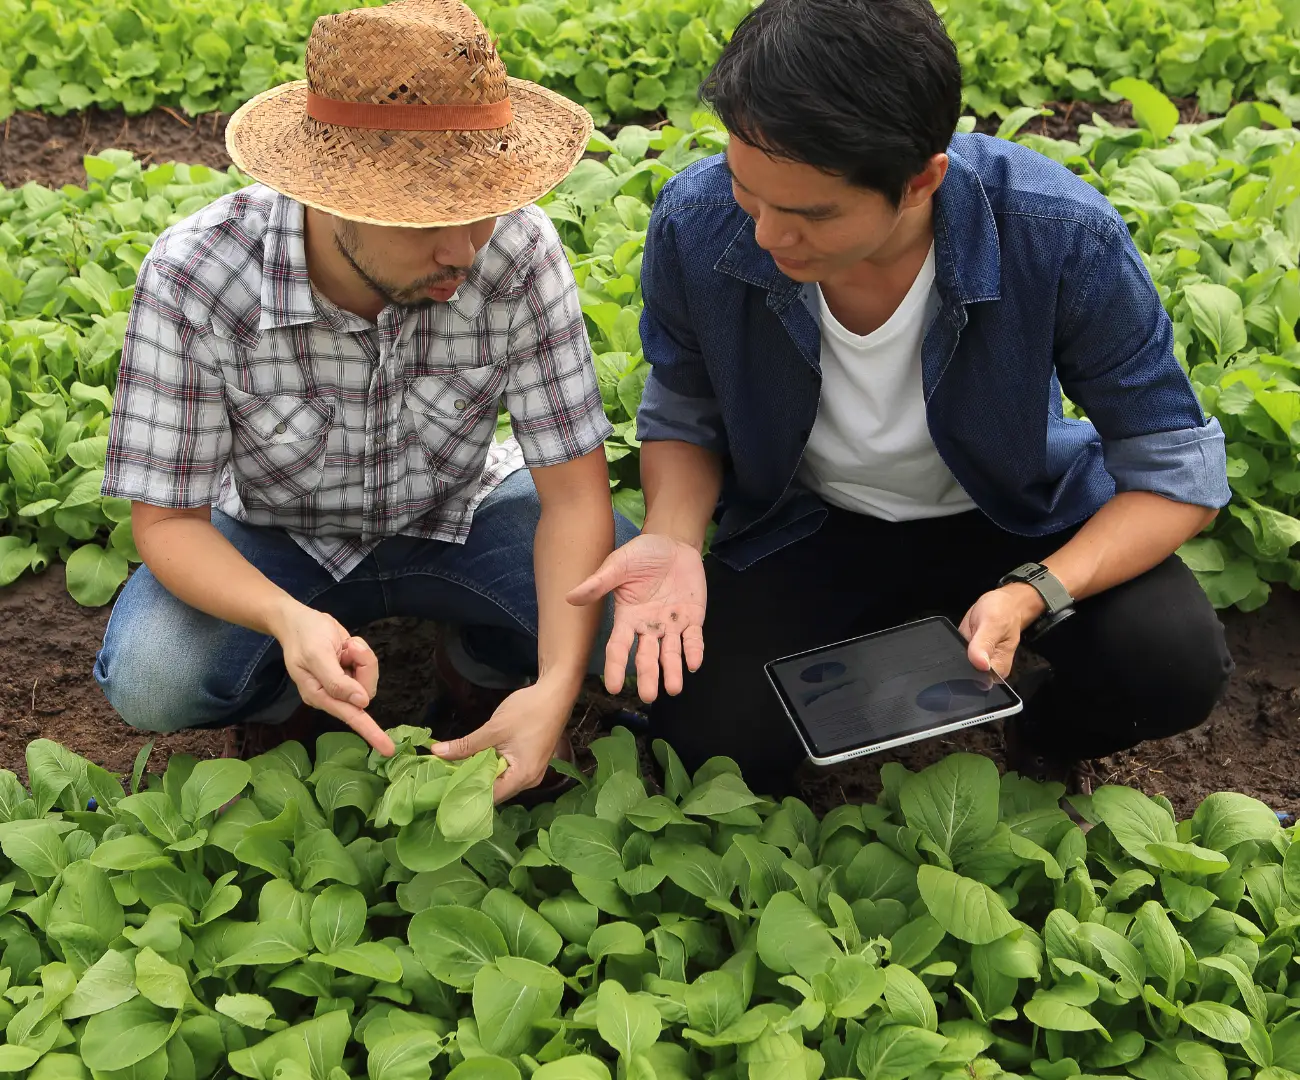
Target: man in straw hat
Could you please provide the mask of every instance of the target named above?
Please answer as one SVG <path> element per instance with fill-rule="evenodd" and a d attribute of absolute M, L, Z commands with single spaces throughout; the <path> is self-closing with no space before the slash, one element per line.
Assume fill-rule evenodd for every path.
<path fill-rule="evenodd" d="M 481 23 L 459 0 L 403 0 L 317 19 L 306 47 L 306 80 L 261 93 L 231 117 L 226 142 L 235 165 L 259 181 L 166 230 L 141 267 L 122 356 L 102 491 L 132 501 L 134 537 L 144 561 L 117 603 L 94 670 L 107 697 L 130 725 L 151 730 L 283 722 L 303 704 L 332 714 L 387 754 L 393 744 L 367 713 L 379 682 L 375 653 L 351 631 L 382 616 L 417 616 L 470 628 L 447 651 L 462 679 L 500 673 L 522 640 L 529 651 L 510 681 L 490 683 L 495 710 L 487 724 L 434 750 L 453 759 L 495 744 L 510 763 L 496 789 L 502 799 L 538 783 L 563 737 L 603 613 L 566 604 L 566 594 L 635 530 L 611 510 L 603 442 L 609 433 L 574 280 L 555 229 L 534 202 L 566 176 L 584 152 L 592 124 L 585 110 L 538 86 L 508 77 Z M 500 401 L 505 401 L 515 436 L 496 441 Z M 474 654 L 474 627 L 502 656 Z"/>

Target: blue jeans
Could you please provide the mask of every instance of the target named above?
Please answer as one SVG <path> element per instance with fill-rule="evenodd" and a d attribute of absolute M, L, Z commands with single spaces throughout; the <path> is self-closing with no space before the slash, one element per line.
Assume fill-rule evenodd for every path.
<path fill-rule="evenodd" d="M 412 617 L 459 625 L 468 657 L 490 670 L 519 677 L 535 673 L 538 618 L 532 548 L 541 505 L 527 469 L 508 477 L 478 508 L 468 540 L 463 545 L 411 537 L 387 538 L 340 582 L 336 580 L 282 530 L 245 525 L 215 510 L 212 523 L 252 565 L 300 602 L 329 614 L 351 630 L 385 617 Z M 299 696 L 286 672 L 279 644 L 272 638 L 200 612 L 171 595 L 144 566 L 132 576 L 115 604 L 93 672 L 112 705 L 131 727 L 158 732 L 250 722 L 282 722 L 300 705 Z M 590 669 L 595 674 L 603 669 L 603 649 L 612 625 L 612 604 L 608 597 Z M 637 534 L 635 525 L 615 513 L 616 543 L 620 546 Z"/>

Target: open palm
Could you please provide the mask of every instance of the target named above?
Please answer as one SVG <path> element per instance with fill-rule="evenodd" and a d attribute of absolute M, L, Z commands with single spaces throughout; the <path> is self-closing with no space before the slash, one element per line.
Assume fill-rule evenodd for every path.
<path fill-rule="evenodd" d="M 641 534 L 612 553 L 597 572 L 568 596 L 573 604 L 590 604 L 612 593 L 615 604 L 614 626 L 606 649 L 605 683 L 611 694 L 621 691 L 632 646 L 636 644 L 636 666 L 639 697 L 648 704 L 657 698 L 661 670 L 665 692 L 674 695 L 681 692 L 684 678 L 682 659 L 690 671 L 697 671 L 703 660 L 703 627 L 706 604 L 706 578 L 700 553 L 691 546 L 663 535 Z"/>

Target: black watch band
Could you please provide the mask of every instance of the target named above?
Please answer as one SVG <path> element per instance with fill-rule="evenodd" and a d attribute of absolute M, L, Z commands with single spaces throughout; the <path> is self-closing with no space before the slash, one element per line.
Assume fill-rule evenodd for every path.
<path fill-rule="evenodd" d="M 1029 629 L 1028 633 L 1031 638 L 1035 638 L 1063 621 L 1073 613 L 1074 598 L 1049 569 L 1041 564 L 1032 562 L 1023 564 L 1002 577 L 999 582 L 1000 587 L 1012 583 L 1024 583 L 1034 588 L 1043 599 L 1046 609 L 1044 613 Z"/>

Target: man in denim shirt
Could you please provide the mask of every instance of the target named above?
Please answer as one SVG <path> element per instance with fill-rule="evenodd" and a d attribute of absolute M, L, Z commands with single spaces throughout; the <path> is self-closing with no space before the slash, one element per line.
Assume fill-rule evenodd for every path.
<path fill-rule="evenodd" d="M 653 702 L 652 724 L 693 769 L 714 753 L 735 757 L 756 790 L 782 793 L 805 755 L 763 673 L 765 661 L 940 610 L 959 620 L 974 666 L 1008 675 L 1024 635 L 1052 673 L 1008 732 L 1010 766 L 1035 777 L 1079 782 L 1077 763 L 1194 727 L 1208 716 L 1232 667 L 1219 619 L 1175 549 L 1210 523 L 1229 498 L 1222 430 L 1204 415 L 1172 350 L 1172 327 L 1122 219 L 1096 191 L 1067 170 L 1021 146 L 975 134 L 955 134 L 962 92 L 956 51 L 928 0 L 766 0 L 741 24 L 702 91 L 732 135 L 727 155 L 699 162 L 665 186 L 652 216 L 643 265 L 645 355 L 653 368 L 638 421 L 647 514 L 643 535 L 613 554 L 573 600 L 614 593 L 617 611 L 606 680 L 617 687 L 633 640 L 641 698 Z M 711 520 L 718 526 L 707 558 L 700 555 Z M 1062 392 L 1089 420 L 1065 415 Z"/>

